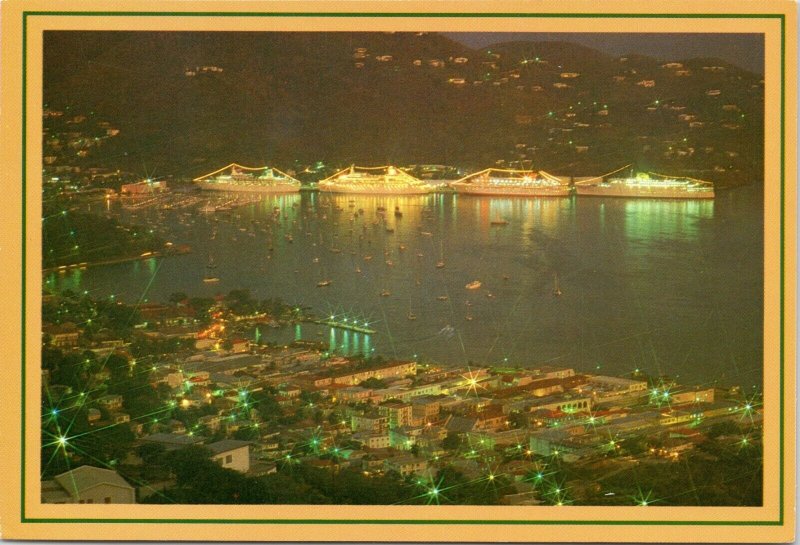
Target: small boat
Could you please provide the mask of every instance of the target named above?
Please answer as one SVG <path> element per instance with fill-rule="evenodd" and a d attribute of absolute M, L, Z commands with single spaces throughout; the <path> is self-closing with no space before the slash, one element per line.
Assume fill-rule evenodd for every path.
<path fill-rule="evenodd" d="M 465 316 L 465 318 L 467 321 L 471 321 L 473 320 L 473 316 L 472 315 L 469 315 Z"/>
<path fill-rule="evenodd" d="M 435 263 L 436 268 L 438 268 L 440 269 L 445 267 L 445 265 L 444 261 L 437 261 L 436 265 Z"/>
<path fill-rule="evenodd" d="M 554 283 L 553 294 L 556 298 L 557 297 L 562 295 L 562 291 L 560 290 L 557 273 L 554 276 Z"/>
<path fill-rule="evenodd" d="M 502 219 L 496 219 L 490 221 L 490 225 L 495 226 L 503 226 L 508 225 L 509 221 Z"/>
<path fill-rule="evenodd" d="M 417 316 L 411 312 L 409 312 L 407 316 L 407 319 L 411 321 L 416 320 L 417 318 Z"/>
<path fill-rule="evenodd" d="M 323 280 L 317 283 L 317 287 L 326 287 L 331 285 L 333 281 L 325 279 L 327 280 Z"/>
<path fill-rule="evenodd" d="M 360 274 L 363 271 L 359 268 L 361 267 L 356 267 L 355 272 Z"/>
<path fill-rule="evenodd" d="M 387 297 L 391 295 L 391 292 L 388 290 L 383 290 L 380 292 L 380 296 L 385 297 Z"/>
<path fill-rule="evenodd" d="M 493 293 L 489 292 L 487 292 L 486 295 L 487 298 L 493 298 L 495 297 Z"/>
<path fill-rule="evenodd" d="M 219 282 L 220 278 L 213 274 L 214 269 L 217 267 L 211 255 L 209 258 L 209 262 L 206 267 L 206 273 L 203 279 L 203 283 L 214 283 Z"/>
<path fill-rule="evenodd" d="M 387 266 L 392 266 L 394 265 L 393 261 L 389 260 L 386 260 L 385 262 Z"/>
<path fill-rule="evenodd" d="M 420 252 L 415 255 L 419 258 L 421 258 L 425 255 L 424 254 Z"/>
<path fill-rule="evenodd" d="M 478 289 L 482 286 L 482 282 L 478 280 L 476 280 L 467 284 L 466 284 L 465 288 L 470 290 L 474 290 Z"/>
<path fill-rule="evenodd" d="M 436 297 L 436 299 L 439 301 L 448 301 L 449 299 L 450 298 L 446 295 L 441 295 Z"/>
<path fill-rule="evenodd" d="M 400 251 L 404 251 L 406 250 L 406 246 L 402 244 L 399 245 L 399 249 Z"/>
<path fill-rule="evenodd" d="M 423 236 L 432 236 L 432 233 L 430 232 L 422 231 L 419 233 Z"/>
<path fill-rule="evenodd" d="M 394 233 L 394 228 L 392 228 L 386 227 L 385 230 L 386 233 Z"/>
<path fill-rule="evenodd" d="M 370 255 L 365 255 L 364 258 L 365 261 L 370 261 L 372 258 L 372 256 Z"/>

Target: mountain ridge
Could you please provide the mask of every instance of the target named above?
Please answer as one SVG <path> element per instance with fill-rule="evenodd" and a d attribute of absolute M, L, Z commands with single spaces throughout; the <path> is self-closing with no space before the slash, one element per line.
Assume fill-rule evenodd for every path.
<path fill-rule="evenodd" d="M 441 35 L 420 33 L 235 33 L 47 32 L 45 39 L 45 102 L 48 109 L 76 111 L 88 116 L 86 127 L 99 117 L 119 130 L 119 134 L 77 160 L 50 144 L 54 134 L 64 134 L 64 117 L 45 121 L 45 153 L 56 167 L 66 162 L 136 171 L 146 168 L 179 177 L 193 177 L 230 162 L 272 164 L 289 171 L 321 160 L 328 165 L 437 163 L 456 164 L 466 169 L 518 163 L 570 175 L 594 175 L 633 161 L 672 172 L 705 174 L 725 184 L 759 179 L 763 141 L 763 84 L 758 76 L 716 59 L 675 60 L 681 69 L 645 56 L 616 57 L 570 42 L 507 42 L 475 50 Z"/>

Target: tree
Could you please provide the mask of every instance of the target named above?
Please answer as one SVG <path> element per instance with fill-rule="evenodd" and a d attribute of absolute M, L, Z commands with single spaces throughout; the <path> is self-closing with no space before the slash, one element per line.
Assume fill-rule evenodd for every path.
<path fill-rule="evenodd" d="M 709 428 L 706 434 L 708 438 L 713 439 L 723 435 L 736 435 L 741 433 L 740 427 L 734 422 L 730 420 L 723 420 L 723 421 L 715 423 Z"/>
<path fill-rule="evenodd" d="M 446 450 L 455 450 L 459 449 L 462 443 L 461 437 L 456 433 L 452 432 L 448 432 L 447 436 L 442 440 L 442 447 Z"/>
<path fill-rule="evenodd" d="M 375 389 L 383 389 L 387 387 L 386 381 L 374 377 L 370 377 L 360 383 L 360 386 L 364 388 Z"/>
<path fill-rule="evenodd" d="M 137 448 L 137 454 L 143 461 L 145 463 L 149 465 L 154 465 L 158 463 L 165 452 L 165 447 L 158 443 L 151 443 L 144 443 Z"/>
<path fill-rule="evenodd" d="M 192 482 L 194 478 L 201 468 L 207 468 L 209 463 L 214 465 L 210 458 L 212 453 L 209 449 L 199 446 L 190 446 L 170 452 L 166 458 L 166 464 L 176 476 L 177 484 L 180 487 L 186 486 Z"/>
<path fill-rule="evenodd" d="M 188 299 L 187 293 L 182 292 L 175 292 L 170 295 L 168 299 L 170 303 L 177 304 L 182 303 Z"/>

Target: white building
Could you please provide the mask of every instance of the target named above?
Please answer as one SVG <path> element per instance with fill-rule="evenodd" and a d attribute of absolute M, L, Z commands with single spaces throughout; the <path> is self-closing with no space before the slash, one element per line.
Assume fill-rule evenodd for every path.
<path fill-rule="evenodd" d="M 136 503 L 135 489 L 115 471 L 91 466 L 82 466 L 56 476 L 51 480 L 41 482 L 41 503 L 60 504 L 72 503 L 79 504 L 87 504 Z"/>
<path fill-rule="evenodd" d="M 250 442 L 235 440 L 222 440 L 205 446 L 213 452 L 211 459 L 220 464 L 223 468 L 230 469 L 244 473 L 248 472 L 250 468 Z"/>

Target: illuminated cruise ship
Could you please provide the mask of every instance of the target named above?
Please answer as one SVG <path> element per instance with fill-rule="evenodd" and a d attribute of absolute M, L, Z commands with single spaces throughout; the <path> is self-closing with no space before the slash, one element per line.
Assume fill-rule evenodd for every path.
<path fill-rule="evenodd" d="M 457 193 L 479 195 L 524 196 L 570 196 L 571 187 L 558 178 L 542 171 L 534 172 L 523 170 L 515 170 L 490 168 L 467 176 L 449 184 Z"/>
<path fill-rule="evenodd" d="M 296 192 L 300 190 L 301 184 L 298 180 L 276 169 L 268 167 L 249 168 L 233 163 L 222 168 L 193 180 L 201 189 L 221 191 L 243 192 L 278 193 Z"/>
<path fill-rule="evenodd" d="M 624 178 L 610 178 L 604 181 L 603 177 L 574 182 L 578 196 L 600 196 L 650 198 L 688 199 L 710 199 L 715 197 L 713 183 L 689 178 L 676 178 L 649 173 L 640 173 Z"/>
<path fill-rule="evenodd" d="M 362 167 L 352 166 L 318 182 L 319 191 L 344 193 L 367 194 L 427 194 L 433 190 L 434 186 L 418 179 L 393 166 L 371 167 Z"/>

